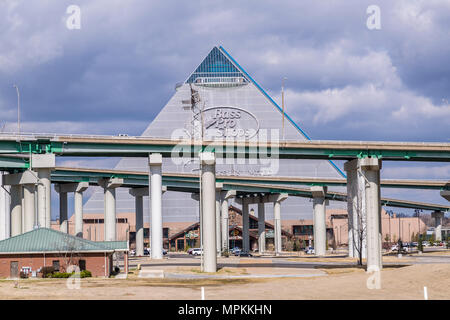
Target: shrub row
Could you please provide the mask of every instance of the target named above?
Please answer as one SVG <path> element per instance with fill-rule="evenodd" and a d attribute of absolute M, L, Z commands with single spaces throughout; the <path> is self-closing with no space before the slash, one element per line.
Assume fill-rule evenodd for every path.
<path fill-rule="evenodd" d="M 71 273 L 65 272 L 52 272 L 54 273 L 47 274 L 47 276 L 45 277 L 52 278 L 68 278 L 76 274 L 75 272 Z M 81 278 L 92 277 L 92 273 L 91 272 L 87 270 L 84 270 L 79 273 L 79 277 Z"/>

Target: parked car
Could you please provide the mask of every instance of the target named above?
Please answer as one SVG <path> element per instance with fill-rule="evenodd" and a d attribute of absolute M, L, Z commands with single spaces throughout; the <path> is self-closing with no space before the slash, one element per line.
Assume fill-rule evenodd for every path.
<path fill-rule="evenodd" d="M 236 251 L 241 251 L 241 248 L 237 247 L 232 248 L 230 251 L 232 254 L 235 254 Z"/>
<path fill-rule="evenodd" d="M 129 254 L 131 255 L 129 256 L 135 256 L 136 255 L 136 251 L 134 250 L 130 250 Z"/>
<path fill-rule="evenodd" d="M 195 248 L 189 248 L 187 251 L 188 254 L 191 254 L 193 249 Z"/>
<path fill-rule="evenodd" d="M 240 251 L 237 255 L 240 257 L 251 257 L 254 256 L 250 253 Z"/>
<path fill-rule="evenodd" d="M 144 256 L 150 255 L 150 251 L 149 250 L 145 248 L 144 251 Z"/>
<path fill-rule="evenodd" d="M 200 248 L 194 248 L 191 252 L 190 254 L 196 256 L 201 255 L 203 254 L 203 250 Z"/>
<path fill-rule="evenodd" d="M 239 248 L 238 248 L 234 250 L 233 253 L 235 256 L 239 256 L 241 254 L 242 250 Z"/>
<path fill-rule="evenodd" d="M 166 255 L 168 253 L 166 249 L 163 248 L 162 251 L 163 255 Z"/>

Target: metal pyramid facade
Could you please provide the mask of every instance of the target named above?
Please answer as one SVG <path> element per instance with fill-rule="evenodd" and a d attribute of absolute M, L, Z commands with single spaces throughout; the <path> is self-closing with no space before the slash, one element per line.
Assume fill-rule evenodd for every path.
<path fill-rule="evenodd" d="M 260 139 L 267 136 L 281 137 L 282 119 L 282 110 L 276 103 L 231 56 L 222 46 L 215 46 L 185 82 L 177 86 L 175 93 L 143 133 L 142 136 L 178 138 L 195 135 L 198 128 L 198 116 L 202 116 L 204 135 L 209 138 L 246 139 Z M 332 162 L 321 160 L 300 160 L 282 159 L 275 167 L 272 162 L 267 164 L 217 162 L 216 174 L 246 176 L 264 175 L 341 178 L 343 174 Z M 163 221 L 171 222 L 182 221 L 199 221 L 199 209 L 198 202 L 192 199 L 191 194 L 169 191 L 163 194 Z M 312 219 L 312 202 L 308 199 L 291 197 L 282 203 L 282 219 Z M 163 159 L 163 172 L 180 172 L 191 173 L 198 172 L 199 165 L 197 159 L 190 159 L 181 162 Z M 135 211 L 133 197 L 129 195 L 127 188 L 118 188 L 116 192 L 116 204 L 117 212 L 129 213 Z M 309 136 L 285 113 L 284 136 L 286 140 L 308 140 Z M 147 158 L 122 158 L 114 169 L 148 172 Z M 103 190 L 98 188 L 84 206 L 85 214 L 103 212 Z M 273 204 L 266 204 L 266 219 L 272 219 Z M 148 201 L 144 201 L 144 222 L 149 222 Z M 197 100 L 197 112 L 192 106 L 193 91 Z M 345 207 L 336 203 L 334 207 Z M 240 206 L 231 202 L 234 206 Z"/>

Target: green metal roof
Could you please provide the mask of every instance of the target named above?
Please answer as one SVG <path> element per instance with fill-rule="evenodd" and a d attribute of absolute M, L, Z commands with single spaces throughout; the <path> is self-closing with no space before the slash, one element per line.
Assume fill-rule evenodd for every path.
<path fill-rule="evenodd" d="M 119 251 L 128 250 L 128 246 L 126 241 L 98 241 L 100 242 L 95 242 L 111 250 Z"/>
<path fill-rule="evenodd" d="M 84 239 L 77 237 L 58 231 L 47 228 L 39 228 L 34 230 L 0 241 L 0 254 L 11 253 L 30 253 L 53 252 L 66 252 L 70 251 L 81 252 L 100 252 L 120 250 L 127 250 L 128 246 L 126 241 L 97 242 Z"/>

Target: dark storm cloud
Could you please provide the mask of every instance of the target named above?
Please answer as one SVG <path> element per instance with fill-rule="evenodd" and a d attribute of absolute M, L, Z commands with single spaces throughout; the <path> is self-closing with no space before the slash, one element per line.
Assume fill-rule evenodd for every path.
<path fill-rule="evenodd" d="M 17 81 L 22 92 L 23 120 L 33 122 L 67 121 L 96 123 L 95 130 L 113 133 L 116 128 L 108 128 L 108 121 L 120 120 L 122 132 L 129 122 L 147 119 L 149 123 L 171 95 L 176 82 L 183 81 L 213 45 L 222 43 L 262 85 L 277 94 L 282 76 L 288 76 L 288 86 L 296 93 L 307 92 L 319 94 L 330 88 L 344 90 L 350 86 L 363 93 L 366 85 L 375 84 L 383 94 L 393 81 L 397 88 L 427 98 L 439 105 L 448 95 L 450 67 L 444 61 L 449 55 L 450 45 L 444 40 L 449 34 L 449 5 L 442 1 L 399 1 L 392 5 L 390 1 L 378 1 L 382 16 L 382 30 L 370 31 L 366 27 L 368 1 L 326 1 L 319 4 L 313 1 L 257 2 L 222 1 L 212 4 L 208 1 L 184 2 L 179 3 L 136 1 L 79 1 L 82 15 L 82 30 L 69 30 L 65 27 L 66 7 L 74 1 L 43 2 L 5 1 L 1 3 L 3 18 L 0 23 L 2 33 L 0 55 L 0 107 L 4 112 L 4 121 L 14 121 L 15 94 L 10 84 Z M 313 114 L 318 107 L 313 104 L 307 105 L 292 105 L 296 116 L 310 109 Z M 342 137 L 352 138 L 349 130 L 353 125 L 347 122 L 342 125 Z M 367 114 L 363 110 L 362 121 L 367 121 Z M 327 125 L 336 126 L 331 118 Z M 320 136 L 332 132 L 325 129 Z M 405 136 L 401 129 L 399 138 Z M 312 117 L 302 120 L 309 122 Z"/>

